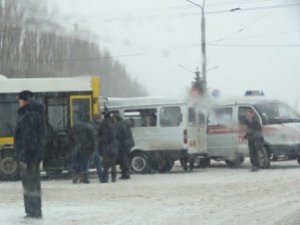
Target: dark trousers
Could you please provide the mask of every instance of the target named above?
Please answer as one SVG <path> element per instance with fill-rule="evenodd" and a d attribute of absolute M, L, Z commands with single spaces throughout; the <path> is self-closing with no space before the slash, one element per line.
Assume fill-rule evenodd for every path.
<path fill-rule="evenodd" d="M 111 145 L 104 145 L 106 146 L 102 146 L 103 156 L 103 181 L 101 181 L 105 183 L 108 182 L 109 173 L 109 169 L 111 169 L 111 176 L 112 182 L 115 182 L 116 180 L 116 167 L 118 155 L 118 151 L 116 147 L 117 146 Z"/>
<path fill-rule="evenodd" d="M 253 167 L 260 168 L 259 158 L 258 156 L 258 152 L 262 150 L 263 145 L 264 141 L 263 137 L 256 136 L 252 136 L 252 135 L 248 137 L 248 143 L 249 151 L 250 161 Z"/>
<path fill-rule="evenodd" d="M 88 162 L 87 169 L 86 173 L 88 173 L 90 166 L 91 168 L 92 163 L 94 163 L 96 167 L 97 171 L 98 178 L 100 182 L 102 181 L 103 177 L 103 170 L 102 159 L 101 159 L 99 154 L 98 152 L 94 152 L 90 157 Z"/>
<path fill-rule="evenodd" d="M 87 169 L 90 156 L 89 154 L 83 153 L 78 153 L 74 155 L 74 156 L 72 164 L 73 174 L 73 183 L 80 182 L 84 182 L 84 183 L 88 182 L 87 173 Z"/>
<path fill-rule="evenodd" d="M 78 153 L 74 156 L 72 164 L 72 169 L 77 172 L 81 172 L 86 173 L 89 160 L 90 156 L 89 154 Z"/>
<path fill-rule="evenodd" d="M 129 150 L 125 149 L 121 149 L 120 152 L 120 166 L 122 173 L 122 177 L 126 177 L 129 178 L 130 176 L 130 163 L 129 154 Z"/>
<path fill-rule="evenodd" d="M 40 217 L 42 214 L 41 205 L 42 207 L 41 200 L 41 191 L 40 176 L 40 172 L 39 163 L 34 162 L 36 163 L 20 163 L 21 170 L 20 173 L 22 181 L 23 191 L 24 195 L 24 199 L 25 213 L 29 216 L 36 217 Z"/>

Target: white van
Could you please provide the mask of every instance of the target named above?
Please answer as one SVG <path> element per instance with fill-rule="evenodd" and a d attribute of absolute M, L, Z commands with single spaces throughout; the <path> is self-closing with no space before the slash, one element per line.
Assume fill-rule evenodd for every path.
<path fill-rule="evenodd" d="M 270 168 L 270 161 L 296 159 L 300 162 L 299 158 L 300 154 L 300 116 L 286 104 L 277 100 L 271 100 L 264 97 L 245 97 L 239 99 L 221 102 L 221 104 L 214 106 L 209 113 L 208 124 L 208 150 L 210 159 L 219 160 L 224 160 L 230 166 L 236 166 L 241 164 L 244 160 L 244 158 L 249 156 L 248 143 L 244 137 L 246 133 L 245 118 L 246 120 L 246 113 L 249 108 L 253 109 L 256 113 L 262 125 L 265 142 L 263 151 L 259 153 L 260 163 L 262 168 Z"/>
<path fill-rule="evenodd" d="M 158 98 L 129 98 L 125 99 L 107 98 L 107 106 L 111 112 L 118 111 L 123 118 L 131 125 L 135 144 L 131 151 L 131 167 L 134 172 L 139 173 L 144 173 L 148 172 L 152 169 L 164 172 L 171 170 L 176 160 L 200 157 L 206 157 L 207 153 L 207 123 L 205 111 L 198 110 L 184 101 L 174 99 Z"/>

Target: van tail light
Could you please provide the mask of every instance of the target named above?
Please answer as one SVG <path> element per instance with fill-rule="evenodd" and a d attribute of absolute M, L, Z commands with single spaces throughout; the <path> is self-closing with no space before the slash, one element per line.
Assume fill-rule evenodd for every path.
<path fill-rule="evenodd" d="M 187 129 L 184 129 L 183 134 L 183 138 L 184 144 L 187 144 L 188 142 L 188 134 Z"/>

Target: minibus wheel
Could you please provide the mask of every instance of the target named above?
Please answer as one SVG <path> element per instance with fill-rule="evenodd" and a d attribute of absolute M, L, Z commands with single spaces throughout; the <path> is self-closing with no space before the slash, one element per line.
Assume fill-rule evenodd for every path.
<path fill-rule="evenodd" d="M 269 156 L 267 148 L 265 146 L 261 149 L 262 150 L 257 152 L 260 168 L 265 169 L 269 169 L 270 167 L 270 156 Z"/>
<path fill-rule="evenodd" d="M 132 172 L 137 173 L 148 173 L 150 170 L 151 169 L 148 157 L 145 153 L 139 152 L 137 152 L 133 154 L 130 161 L 131 165 L 131 168 Z"/>
<path fill-rule="evenodd" d="M 198 164 L 194 167 L 202 168 L 203 169 L 210 165 L 210 159 L 208 158 L 201 158 L 197 160 L 198 162 Z"/>
<path fill-rule="evenodd" d="M 18 180 L 19 178 L 19 166 L 17 162 L 17 161 L 14 160 L 12 156 L 12 152 L 8 154 L 4 154 L 4 155 L 0 160 L 0 179 L 3 180 Z"/>
<path fill-rule="evenodd" d="M 163 173 L 168 172 L 172 169 L 174 165 L 174 161 L 170 159 L 171 160 L 166 159 L 164 164 L 163 167 L 162 167 L 158 169 L 159 171 L 159 172 Z"/>

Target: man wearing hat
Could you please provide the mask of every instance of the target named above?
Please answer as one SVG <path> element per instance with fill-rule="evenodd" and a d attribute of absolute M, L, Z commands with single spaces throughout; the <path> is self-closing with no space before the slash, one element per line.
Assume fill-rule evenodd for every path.
<path fill-rule="evenodd" d="M 15 131 L 14 140 L 15 159 L 19 162 L 24 196 L 24 201 L 26 217 L 42 218 L 41 201 L 40 169 L 39 168 L 43 155 L 43 150 L 46 140 L 46 113 L 43 105 L 33 100 L 33 92 L 26 90 L 19 93 L 18 99 L 19 103 L 18 116 L 18 120 Z"/>

